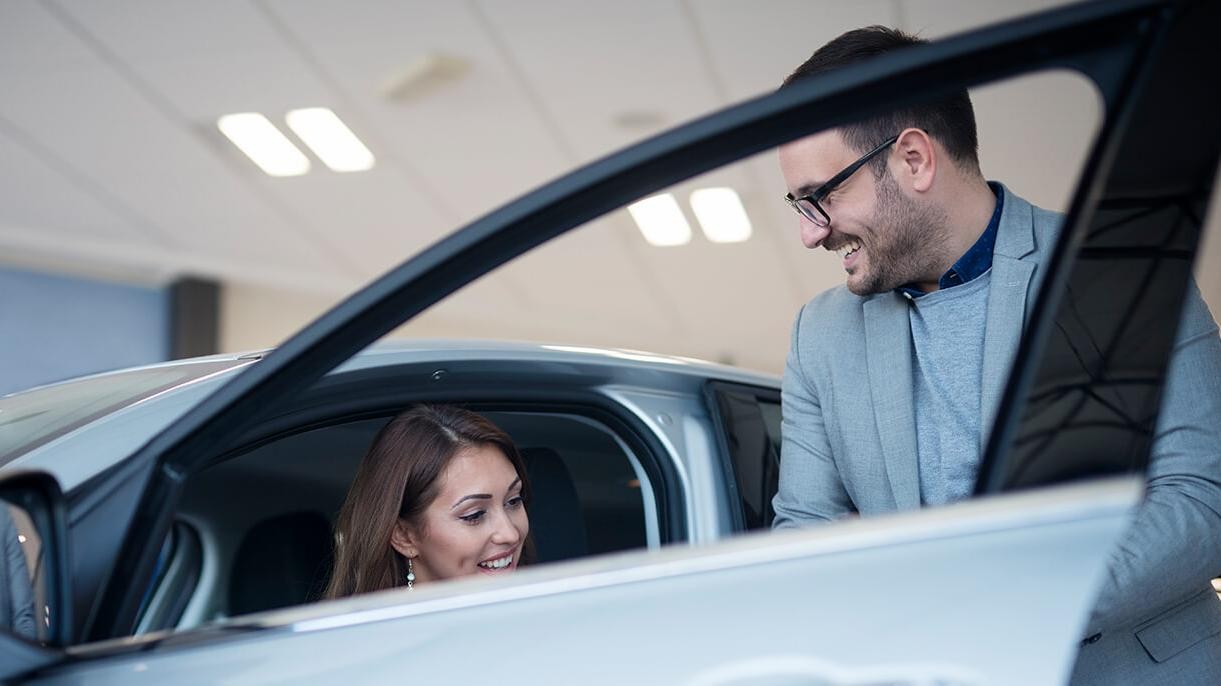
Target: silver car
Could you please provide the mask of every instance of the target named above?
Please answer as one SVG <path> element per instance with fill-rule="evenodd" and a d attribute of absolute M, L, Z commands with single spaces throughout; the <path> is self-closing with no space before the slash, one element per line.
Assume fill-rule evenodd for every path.
<path fill-rule="evenodd" d="M 514 683 L 855 684 L 1053 684 L 1066 680 L 1111 549 L 1141 500 L 1151 430 L 1221 148 L 1221 101 L 1190 75 L 1215 72 L 1221 53 L 1203 49 L 1220 20 L 1218 3 L 1132 0 L 1077 6 L 967 34 L 842 70 L 710 116 L 588 166 L 490 214 L 404 263 L 270 353 L 185 361 L 89 378 L 0 399 L 0 492 L 33 554 L 37 628 L 32 639 L 0 631 L 0 678 L 23 683 L 361 683 L 437 679 Z M 627 351 L 472 343 L 370 344 L 462 286 L 553 237 L 676 181 L 900 102 L 1052 67 L 1073 70 L 1096 84 L 1106 113 L 1067 217 L 1058 253 L 1029 318 L 971 502 L 890 517 L 847 521 L 807 531 L 766 533 L 776 481 L 780 407 L 777 379 L 687 360 Z M 397 410 L 419 400 L 461 404 L 491 416 L 525 449 L 538 496 L 530 517 L 543 562 L 503 580 L 473 579 L 314 603 L 327 570 L 331 520 L 373 431 Z M 1132 420 L 1100 421 L 1117 392 Z"/>

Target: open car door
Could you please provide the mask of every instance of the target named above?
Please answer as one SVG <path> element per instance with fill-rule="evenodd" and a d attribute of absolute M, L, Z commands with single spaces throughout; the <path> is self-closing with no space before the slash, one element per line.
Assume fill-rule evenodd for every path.
<path fill-rule="evenodd" d="M 470 676 L 508 683 L 1057 683 L 1067 678 L 1112 550 L 1140 502 L 1153 429 L 1221 147 L 1221 109 L 1215 88 L 1195 75 L 1216 73 L 1221 57 L 1208 43 L 1221 14 L 1216 3 L 1135 0 L 1075 6 L 878 58 L 709 116 L 585 167 L 487 216 L 418 255 L 334 309 L 216 393 L 70 503 L 74 558 L 83 578 L 105 580 L 75 588 L 78 646 L 71 659 L 31 675 L 36 682 L 376 682 Z M 907 103 L 1046 68 L 1073 70 L 1097 85 L 1105 113 L 1006 386 L 977 490 L 990 497 L 950 508 L 797 532 L 747 536 L 710 547 L 623 555 L 525 571 L 499 586 L 449 585 L 404 596 L 388 593 L 238 619 L 182 634 L 109 641 L 131 635 L 184 479 L 254 424 L 372 342 L 457 289 L 547 240 L 670 184 L 791 140 Z M 133 507 L 100 506 L 98 494 L 134 492 Z"/>

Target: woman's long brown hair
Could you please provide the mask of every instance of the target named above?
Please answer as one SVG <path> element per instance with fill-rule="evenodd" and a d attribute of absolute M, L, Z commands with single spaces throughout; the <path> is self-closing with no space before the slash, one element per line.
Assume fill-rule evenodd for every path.
<path fill-rule="evenodd" d="M 330 599 L 391 588 L 405 584 L 406 561 L 391 545 L 391 536 L 398 519 L 404 519 L 410 526 L 418 527 L 420 516 L 437 496 L 440 476 L 453 457 L 466 448 L 490 445 L 499 448 L 510 461 L 521 480 L 523 502 L 530 503 L 529 486 L 522 458 L 508 435 L 482 416 L 457 407 L 440 405 L 416 405 L 394 418 L 379 432 L 361 463 L 338 517 L 335 533 L 334 569 L 323 597 Z"/>

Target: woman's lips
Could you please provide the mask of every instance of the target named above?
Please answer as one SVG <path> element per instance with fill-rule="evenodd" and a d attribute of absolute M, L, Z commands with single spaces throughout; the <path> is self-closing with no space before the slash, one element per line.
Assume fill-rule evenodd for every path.
<path fill-rule="evenodd" d="M 488 574 L 497 574 L 514 570 L 518 562 L 518 551 L 510 551 L 510 552 L 482 561 L 476 565 L 481 572 Z"/>

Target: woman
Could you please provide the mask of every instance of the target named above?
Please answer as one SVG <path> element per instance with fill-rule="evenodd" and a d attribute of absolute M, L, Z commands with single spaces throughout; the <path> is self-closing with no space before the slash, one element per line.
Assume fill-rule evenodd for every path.
<path fill-rule="evenodd" d="M 476 574 L 500 575 L 513 571 L 521 561 L 523 550 L 527 548 L 529 490 L 523 461 L 508 435 L 483 417 L 457 407 L 419 404 L 394 418 L 379 433 L 362 462 L 338 517 L 335 540 L 335 567 L 324 597 L 334 598 Z"/>

